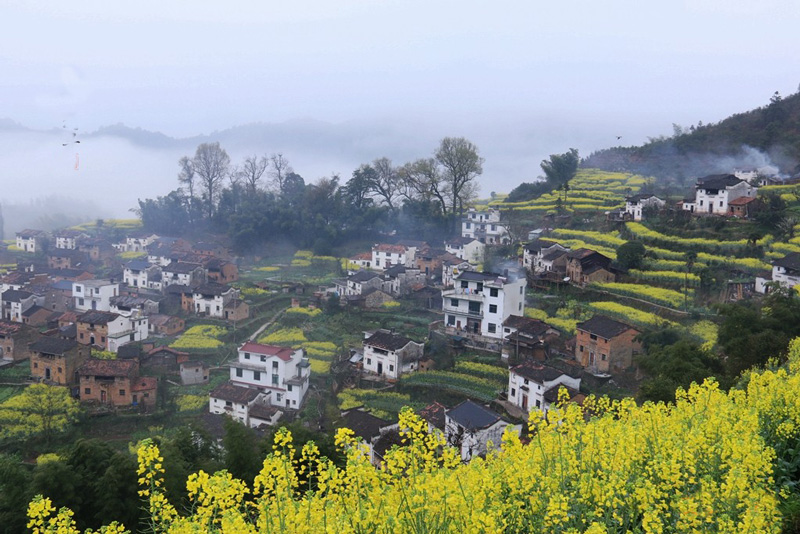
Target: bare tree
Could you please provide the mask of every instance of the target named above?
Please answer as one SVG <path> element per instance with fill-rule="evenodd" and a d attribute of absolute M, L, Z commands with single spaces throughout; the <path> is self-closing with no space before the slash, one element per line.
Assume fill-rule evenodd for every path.
<path fill-rule="evenodd" d="M 434 158 L 426 158 L 405 164 L 396 171 L 399 177 L 399 194 L 409 200 L 417 200 L 428 201 L 434 198 L 438 201 L 443 215 L 448 215 L 446 184 Z"/>
<path fill-rule="evenodd" d="M 195 173 L 199 176 L 203 187 L 205 200 L 207 209 L 207 215 L 210 220 L 213 216 L 215 204 L 215 200 L 222 185 L 222 181 L 228 174 L 228 169 L 230 162 L 230 158 L 225 150 L 221 148 L 219 142 L 213 143 L 204 143 L 199 145 L 192 161 Z"/>
<path fill-rule="evenodd" d="M 381 157 L 373 161 L 372 168 L 375 170 L 374 177 L 370 184 L 372 190 L 385 201 L 389 208 L 393 210 L 398 193 L 399 186 L 397 170 L 393 166 L 391 160 L 385 157 Z"/>
<path fill-rule="evenodd" d="M 269 174 L 272 179 L 273 183 L 277 188 L 279 194 L 283 194 L 284 190 L 286 177 L 294 171 L 286 158 L 280 153 L 270 155 L 269 162 L 270 169 Z"/>
<path fill-rule="evenodd" d="M 265 173 L 269 165 L 269 161 L 266 156 L 259 157 L 255 155 L 245 158 L 245 159 L 240 172 L 240 175 L 251 194 L 257 191 L 259 182 Z"/>
<path fill-rule="evenodd" d="M 464 138 L 455 138 L 447 137 L 441 140 L 440 145 L 434 154 L 435 161 L 442 167 L 442 172 L 447 182 L 447 189 L 450 212 L 452 214 L 463 214 L 464 207 L 470 199 L 464 197 L 468 194 L 473 195 L 477 192 L 475 180 L 482 172 L 482 165 L 484 161 L 479 155 L 477 146 Z"/>

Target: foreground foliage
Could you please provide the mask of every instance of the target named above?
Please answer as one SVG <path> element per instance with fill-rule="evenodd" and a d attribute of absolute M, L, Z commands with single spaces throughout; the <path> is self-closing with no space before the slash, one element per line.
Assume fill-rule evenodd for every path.
<path fill-rule="evenodd" d="M 346 465 L 341 469 L 322 456 L 312 441 L 296 453 L 290 431 L 280 430 L 252 488 L 226 471 L 211 474 L 201 471 L 189 477 L 186 485 L 191 503 L 189 510 L 179 510 L 165 497 L 162 455 L 156 445 L 147 441 L 138 451 L 140 495 L 145 499 L 151 528 L 156 532 L 470 532 L 649 533 L 672 532 L 777 533 L 781 531 L 780 501 L 788 497 L 798 478 L 798 454 L 795 447 L 800 431 L 800 340 L 791 345 L 787 368 L 749 373 L 746 387 L 725 393 L 712 380 L 677 392 L 675 404 L 636 404 L 631 400 L 588 399 L 583 409 L 572 403 L 550 411 L 547 418 L 532 417 L 530 443 L 524 443 L 512 433 L 505 434 L 502 450 L 464 465 L 440 435 L 427 433 L 427 424 L 407 409 L 400 413 L 400 426 L 406 446 L 387 452 L 382 470 L 371 466 L 366 448 L 346 428 L 338 431 L 336 442 L 347 453 Z M 68 509 L 57 511 L 40 495 L 29 506 L 30 527 L 35 532 L 74 532 Z"/>

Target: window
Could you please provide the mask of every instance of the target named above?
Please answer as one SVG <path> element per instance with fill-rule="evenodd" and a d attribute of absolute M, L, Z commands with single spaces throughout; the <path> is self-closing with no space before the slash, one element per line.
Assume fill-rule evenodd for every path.
<path fill-rule="evenodd" d="M 470 222 L 466 222 L 466 227 L 467 229 L 471 229 L 471 224 Z"/>
<path fill-rule="evenodd" d="M 492 323 L 489 323 L 488 326 L 488 332 L 491 333 L 496 333 L 496 324 Z"/>
<path fill-rule="evenodd" d="M 606 361 L 607 359 L 607 355 L 605 354 L 601 354 L 601 359 L 602 361 Z"/>
<path fill-rule="evenodd" d="M 593 334 L 590 334 L 590 339 L 593 340 L 597 340 L 597 335 Z"/>
<path fill-rule="evenodd" d="M 265 362 L 266 361 L 266 357 L 267 356 L 263 355 L 262 354 L 260 358 L 261 362 Z"/>
<path fill-rule="evenodd" d="M 292 405 L 296 405 L 297 403 L 297 401 L 296 400 L 292 400 Z"/>
<path fill-rule="evenodd" d="M 497 313 L 497 305 L 495 304 L 490 304 L 489 307 L 489 312 L 492 313 Z"/>
<path fill-rule="evenodd" d="M 250 354 L 246 352 L 244 354 L 244 359 L 249 360 L 250 358 Z"/>
<path fill-rule="evenodd" d="M 38 368 L 38 363 L 36 362 L 34 362 L 34 368 Z"/>
<path fill-rule="evenodd" d="M 720 200 L 719 205 L 721 207 L 723 206 L 723 202 L 724 201 Z"/>
<path fill-rule="evenodd" d="M 126 392 L 126 390 L 124 389 L 120 389 L 119 391 L 119 395 L 121 396 L 125 396 Z"/>
<path fill-rule="evenodd" d="M 273 370 L 277 370 L 278 368 L 278 363 L 277 361 L 273 361 L 272 364 L 272 368 Z"/>
<path fill-rule="evenodd" d="M 584 346 L 582 345 L 580 345 L 579 350 L 580 352 L 584 352 Z"/>
<path fill-rule="evenodd" d="M 483 290 L 483 282 L 478 282 L 477 285 L 477 290 L 478 292 L 482 292 Z"/>
<path fill-rule="evenodd" d="M 82 298 L 81 297 L 78 301 L 80 306 L 84 306 L 84 299 Z"/>
<path fill-rule="evenodd" d="M 456 317 L 452 315 L 448 315 L 447 320 L 449 326 L 454 326 L 456 322 L 455 318 Z"/>
<path fill-rule="evenodd" d="M 389 367 L 389 371 L 392 372 L 394 371 L 394 365 L 391 365 L 390 363 Z"/>
<path fill-rule="evenodd" d="M 91 388 L 85 388 L 84 393 L 84 394 L 89 395 L 91 394 Z"/>
<path fill-rule="evenodd" d="M 368 364 L 366 365 L 371 365 L 371 358 L 367 358 L 366 363 Z"/>
<path fill-rule="evenodd" d="M 460 306 L 459 305 L 459 300 L 457 299 L 451 299 L 451 306 L 456 307 Z"/>
<path fill-rule="evenodd" d="M 498 297 L 498 289 L 496 288 L 490 288 L 490 296 L 493 297 Z"/>
<path fill-rule="evenodd" d="M 287 388 L 288 392 L 292 392 L 293 388 L 293 387 L 291 384 L 287 386 Z"/>
<path fill-rule="evenodd" d="M 461 281 L 461 288 L 468 288 L 469 286 L 468 281 Z"/>
<path fill-rule="evenodd" d="M 519 294 L 522 295 L 523 293 L 523 286 L 520 286 L 519 290 Z"/>
<path fill-rule="evenodd" d="M 105 337 L 103 336 L 101 336 L 101 342 L 104 343 L 105 343 Z M 134 341 L 133 333 L 130 338 L 131 341 Z"/>
<path fill-rule="evenodd" d="M 260 381 L 261 378 L 260 377 L 261 373 L 258 371 L 253 371 L 253 379 L 256 381 Z"/>
<path fill-rule="evenodd" d="M 702 206 L 703 206 L 704 201 L 701 199 L 699 205 Z"/>
<path fill-rule="evenodd" d="M 522 303 L 518 303 L 518 311 L 522 311 Z"/>
<path fill-rule="evenodd" d="M 225 401 L 226 408 L 227 407 L 232 407 L 232 402 L 230 401 Z"/>
<path fill-rule="evenodd" d="M 84 334 L 82 331 L 79 335 L 79 337 L 81 340 L 84 339 Z"/>
<path fill-rule="evenodd" d="M 540 408 L 541 406 L 541 402 L 538 400 L 536 400 L 536 404 L 535 402 L 537 408 Z"/>
<path fill-rule="evenodd" d="M 276 396 L 276 401 L 280 402 L 282 399 L 282 394 L 280 393 L 279 392 Z"/>
<path fill-rule="evenodd" d="M 480 306 L 481 306 L 480 302 L 469 302 L 469 312 L 479 314 L 480 312 Z"/>
<path fill-rule="evenodd" d="M 58 373 L 62 373 L 63 372 L 61 367 L 57 367 L 57 371 Z"/>
<path fill-rule="evenodd" d="M 240 368 L 236 368 L 236 375 L 237 377 L 241 377 L 243 376 L 242 369 Z"/>
<path fill-rule="evenodd" d="M 510 395 L 511 397 L 515 397 L 516 396 L 516 392 L 515 388 L 511 388 Z"/>
<path fill-rule="evenodd" d="M 279 375 L 275 374 L 273 374 L 272 377 L 272 385 L 276 386 L 279 385 Z"/>
<path fill-rule="evenodd" d="M 491 227 L 491 231 L 496 231 L 496 225 L 492 224 Z"/>

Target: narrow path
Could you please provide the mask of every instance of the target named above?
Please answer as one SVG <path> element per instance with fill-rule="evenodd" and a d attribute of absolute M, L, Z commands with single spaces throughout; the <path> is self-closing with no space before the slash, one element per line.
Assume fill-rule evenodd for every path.
<path fill-rule="evenodd" d="M 252 341 L 256 340 L 260 334 L 270 326 L 284 314 L 287 308 L 285 308 L 276 313 L 272 318 L 261 326 L 248 340 Z"/>

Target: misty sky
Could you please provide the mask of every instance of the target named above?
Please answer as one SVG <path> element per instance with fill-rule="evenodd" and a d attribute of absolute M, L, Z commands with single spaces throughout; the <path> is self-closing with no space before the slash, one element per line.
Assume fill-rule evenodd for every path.
<path fill-rule="evenodd" d="M 141 1 L 135 2 L 4 0 L 0 11 L 0 116 L 37 130 L 76 125 L 85 133 L 118 122 L 178 138 L 196 136 L 252 122 L 279 123 L 301 119 L 376 126 L 376 140 L 365 139 L 352 154 L 346 150 L 327 161 L 297 152 L 288 154 L 298 171 L 311 180 L 335 171 L 347 177 L 358 162 L 385 155 L 397 159 L 429 156 L 437 139 L 447 135 L 468 137 L 478 144 L 486 161 L 482 192 L 507 190 L 539 174 L 538 161 L 574 146 L 583 154 L 618 143 L 639 145 L 649 137 L 671 133 L 671 123 L 715 122 L 733 113 L 766 104 L 772 92 L 795 93 L 800 82 L 800 3 L 792 0 L 680 0 L 643 2 L 630 0 L 504 1 L 301 1 L 295 2 Z M 104 180 L 98 194 L 138 180 L 130 162 L 142 161 L 149 190 L 127 191 L 123 205 L 138 197 L 162 195 L 175 186 L 175 153 L 137 155 L 129 146 L 110 142 L 86 149 L 86 184 Z M 73 181 L 72 152 L 50 151 L 50 140 L 3 140 L 20 149 L 7 154 L 0 199 L 41 195 L 49 179 Z M 263 147 L 265 153 L 283 147 Z M 369 154 L 370 142 L 379 153 Z"/>

